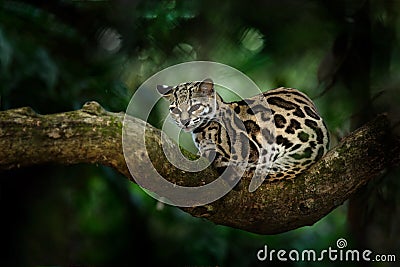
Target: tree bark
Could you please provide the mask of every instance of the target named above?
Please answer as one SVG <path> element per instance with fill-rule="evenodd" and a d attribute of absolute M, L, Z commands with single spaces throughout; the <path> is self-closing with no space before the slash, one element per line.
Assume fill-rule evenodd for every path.
<path fill-rule="evenodd" d="M 340 205 L 370 180 L 381 175 L 387 168 L 398 164 L 400 160 L 400 140 L 390 134 L 390 123 L 385 115 L 380 115 L 345 138 L 307 171 L 293 181 L 265 182 L 254 192 L 248 192 L 250 180 L 243 177 L 238 186 L 222 198 L 210 204 L 182 209 L 194 216 L 205 218 L 215 223 L 229 226 L 260 234 L 274 234 L 313 224 Z M 0 170 L 4 171 L 27 166 L 51 162 L 62 164 L 93 163 L 110 166 L 124 175 L 134 182 L 127 167 L 123 153 L 122 136 L 124 113 L 116 113 L 106 112 L 97 102 L 87 102 L 81 110 L 49 115 L 39 115 L 29 108 L 14 109 L 0 112 Z M 181 186 L 194 186 L 208 183 L 218 177 L 217 172 L 211 167 L 196 173 L 186 172 L 176 169 L 166 158 L 162 152 L 161 131 L 136 118 L 129 118 L 131 134 L 138 136 L 138 140 L 143 137 L 138 129 L 145 124 L 146 130 L 146 151 L 137 150 L 134 142 L 130 147 L 132 158 L 128 159 L 138 163 L 143 160 L 142 153 L 148 153 L 153 165 L 162 176 L 169 181 Z M 145 176 L 150 174 L 144 169 L 135 171 Z M 170 141 L 170 146 L 178 146 Z M 184 152 L 190 157 L 190 152 Z"/>

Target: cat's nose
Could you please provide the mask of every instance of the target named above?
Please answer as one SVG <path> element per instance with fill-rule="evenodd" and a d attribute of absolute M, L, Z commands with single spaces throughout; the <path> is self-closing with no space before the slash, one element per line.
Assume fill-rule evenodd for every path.
<path fill-rule="evenodd" d="M 189 125 L 190 121 L 190 119 L 184 119 L 182 120 L 181 121 L 182 125 L 187 126 Z"/>

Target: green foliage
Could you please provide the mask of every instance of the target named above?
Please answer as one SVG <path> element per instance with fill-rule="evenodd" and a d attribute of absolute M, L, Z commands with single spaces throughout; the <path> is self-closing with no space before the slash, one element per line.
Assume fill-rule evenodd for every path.
<path fill-rule="evenodd" d="M 230 65 L 244 72 L 264 90 L 279 86 L 297 87 L 313 98 L 327 123 L 334 142 L 378 112 L 390 111 L 393 118 L 398 119 L 400 55 L 398 37 L 400 4 L 396 1 L 236 1 L 95 1 L 0 1 L 0 110 L 29 105 L 42 114 L 81 108 L 85 101 L 96 100 L 110 111 L 123 111 L 136 88 L 154 73 L 173 64 L 194 60 L 212 60 Z M 347 238 L 352 249 L 358 244 L 350 242 L 358 235 L 347 230 L 346 207 L 340 207 L 315 225 L 275 236 L 261 236 L 213 224 L 198 218 L 193 218 L 176 208 L 160 205 L 141 190 L 107 168 L 83 166 L 68 167 L 44 166 L 13 172 L 1 173 L 1 191 L 6 249 L 1 261 L 7 266 L 44 264 L 83 265 L 136 265 L 141 258 L 149 265 L 246 266 L 259 264 L 255 254 L 266 244 L 273 249 L 325 249 L 336 244 L 338 237 Z M 373 222 L 372 228 L 362 233 L 370 239 L 367 246 L 372 246 L 373 233 L 380 232 L 377 247 L 392 233 L 398 233 L 399 203 L 398 193 L 400 186 L 397 172 L 371 186 L 369 196 L 361 210 L 368 206 L 367 215 L 375 220 L 359 219 L 364 223 Z M 318 263 L 300 262 L 286 263 L 276 262 L 280 266 L 316 266 Z M 400 244 L 392 240 L 385 253 L 394 253 Z M 151 118 L 151 123 L 160 124 L 159 113 L 155 111 Z M 390 209 L 382 209 L 383 203 L 391 203 Z M 323 262 L 333 267 L 335 262 Z M 379 221 L 383 214 L 387 221 Z"/>

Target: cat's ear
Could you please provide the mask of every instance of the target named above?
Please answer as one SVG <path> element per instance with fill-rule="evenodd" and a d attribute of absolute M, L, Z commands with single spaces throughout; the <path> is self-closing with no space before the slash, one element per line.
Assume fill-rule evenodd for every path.
<path fill-rule="evenodd" d="M 173 88 L 173 87 L 166 85 L 157 85 L 157 90 L 160 94 L 164 96 L 168 96 L 171 92 Z"/>
<path fill-rule="evenodd" d="M 213 79 L 207 78 L 200 83 L 199 87 L 201 91 L 202 92 L 208 94 L 206 95 L 210 95 L 214 93 L 214 84 L 212 80 Z"/>

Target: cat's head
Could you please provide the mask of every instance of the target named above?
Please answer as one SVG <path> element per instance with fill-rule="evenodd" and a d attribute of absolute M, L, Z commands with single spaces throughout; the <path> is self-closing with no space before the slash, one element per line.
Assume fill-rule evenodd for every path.
<path fill-rule="evenodd" d="M 157 88 L 158 92 L 170 102 L 169 109 L 171 117 L 179 127 L 186 131 L 191 131 L 201 125 L 203 121 L 212 119 L 215 115 L 216 107 L 216 94 L 214 90 L 214 82 L 210 79 L 206 79 L 200 82 L 192 82 L 177 84 L 179 85 L 173 87 L 165 85 L 158 85 Z"/>

